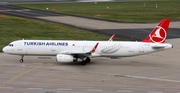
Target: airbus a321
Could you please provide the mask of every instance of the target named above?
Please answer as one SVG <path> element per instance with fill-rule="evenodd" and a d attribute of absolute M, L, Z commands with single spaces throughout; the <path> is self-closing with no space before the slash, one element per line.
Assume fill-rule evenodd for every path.
<path fill-rule="evenodd" d="M 164 50 L 171 48 L 173 48 L 173 44 L 165 43 L 170 22 L 170 20 L 168 19 L 163 19 L 153 30 L 145 39 L 139 42 L 135 41 L 136 42 L 128 41 L 113 41 L 114 35 L 113 35 L 109 41 L 87 41 L 67 40 L 19 40 L 11 42 L 8 46 L 3 47 L 3 52 L 6 53 L 16 55 L 20 55 L 21 57 L 20 61 L 21 63 L 24 61 L 23 58 L 25 55 L 38 56 L 56 56 L 57 63 L 58 62 L 62 62 L 66 63 L 71 62 L 81 62 L 81 65 L 85 65 L 91 61 L 91 58 L 98 57 L 107 57 L 111 58 L 128 57 L 140 55 Z"/>

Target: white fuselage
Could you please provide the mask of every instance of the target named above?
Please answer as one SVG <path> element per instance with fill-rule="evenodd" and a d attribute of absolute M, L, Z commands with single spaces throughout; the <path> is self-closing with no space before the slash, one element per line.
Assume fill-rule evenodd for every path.
<path fill-rule="evenodd" d="M 17 55 L 30 55 L 49 56 L 55 56 L 58 54 L 62 54 L 80 53 L 87 52 L 91 51 L 94 46 L 98 43 L 100 43 L 99 44 L 95 52 L 91 54 L 90 58 L 91 57 L 123 57 L 134 56 L 149 53 L 157 51 L 164 50 L 170 48 L 172 48 L 172 45 L 167 43 L 155 43 L 137 42 L 133 42 L 115 41 L 111 42 L 105 41 L 84 41 L 58 40 L 17 40 L 19 41 L 14 41 L 12 42 L 7 46 L 3 48 L 3 51 L 6 53 Z"/>

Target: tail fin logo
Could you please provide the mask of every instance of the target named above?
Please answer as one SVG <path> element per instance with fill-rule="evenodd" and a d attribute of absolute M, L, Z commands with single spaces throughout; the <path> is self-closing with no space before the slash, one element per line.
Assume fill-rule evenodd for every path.
<path fill-rule="evenodd" d="M 158 42 L 159 43 L 160 42 L 161 43 L 165 41 L 167 35 L 166 31 L 163 27 L 159 26 L 158 25 L 155 29 L 155 32 L 149 35 L 150 39 L 155 43 Z"/>
<path fill-rule="evenodd" d="M 164 19 L 157 25 L 159 26 L 156 26 L 148 36 L 143 40 L 141 41 L 144 42 L 159 43 L 164 43 L 166 39 L 167 35 L 170 22 L 170 20 L 168 19 Z"/>

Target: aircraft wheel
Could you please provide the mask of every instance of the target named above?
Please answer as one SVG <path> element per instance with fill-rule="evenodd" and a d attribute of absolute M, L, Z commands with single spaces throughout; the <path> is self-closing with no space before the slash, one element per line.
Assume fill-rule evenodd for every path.
<path fill-rule="evenodd" d="M 81 64 L 82 65 L 86 65 L 86 61 L 82 61 Z"/>
<path fill-rule="evenodd" d="M 21 60 L 18 62 L 23 63 L 23 59 L 19 59 Z"/>
<path fill-rule="evenodd" d="M 88 57 L 84 60 L 88 63 L 90 63 L 91 59 Z"/>
<path fill-rule="evenodd" d="M 77 62 L 78 60 L 79 59 L 74 59 L 73 62 Z"/>

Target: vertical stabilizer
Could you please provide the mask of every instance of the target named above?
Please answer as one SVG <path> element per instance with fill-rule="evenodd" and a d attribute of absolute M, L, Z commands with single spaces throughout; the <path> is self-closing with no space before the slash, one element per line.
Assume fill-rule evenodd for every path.
<path fill-rule="evenodd" d="M 142 39 L 142 42 L 146 42 L 157 43 L 164 43 L 166 39 L 167 35 L 170 22 L 170 20 L 168 19 L 163 19 L 153 30 L 143 41 Z"/>

